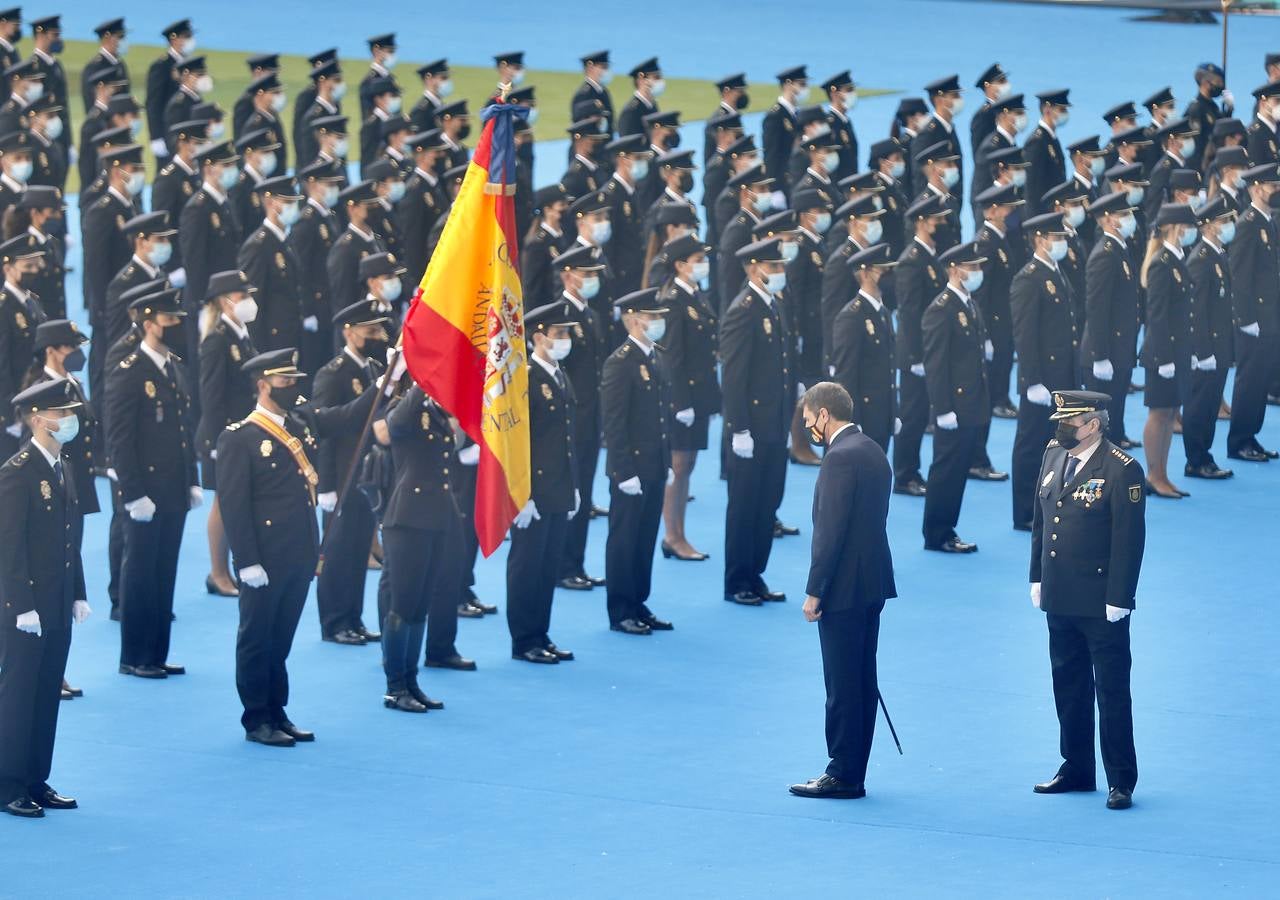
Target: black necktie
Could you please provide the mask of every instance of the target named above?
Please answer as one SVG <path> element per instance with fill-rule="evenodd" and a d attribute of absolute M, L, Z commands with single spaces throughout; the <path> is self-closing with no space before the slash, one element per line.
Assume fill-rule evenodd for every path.
<path fill-rule="evenodd" d="M 557 386 L 563 391 L 566 387 L 565 377 L 562 370 L 558 366 L 554 372 L 554 376 Z"/>
<path fill-rule="evenodd" d="M 53 469 L 59 485 L 60 487 L 64 485 L 63 467 L 61 459 L 57 458 L 54 462 Z"/>
<path fill-rule="evenodd" d="M 1073 479 L 1078 467 L 1079 459 L 1074 455 L 1068 453 L 1064 478 L 1064 486 L 1070 483 Z"/>

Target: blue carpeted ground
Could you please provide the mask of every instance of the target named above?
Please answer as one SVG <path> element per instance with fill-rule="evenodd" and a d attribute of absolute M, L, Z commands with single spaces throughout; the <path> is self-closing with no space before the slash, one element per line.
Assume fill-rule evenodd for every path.
<path fill-rule="evenodd" d="M 424 683 L 449 709 L 420 718 L 382 710 L 378 650 L 321 644 L 313 606 L 307 609 L 292 660 L 295 721 L 320 733 L 317 744 L 279 752 L 243 743 L 232 676 L 236 601 L 205 596 L 204 511 L 189 517 L 172 656 L 192 673 L 160 684 L 115 676 L 118 628 L 105 617 L 106 516 L 91 518 L 84 547 L 96 617 L 77 631 L 69 676 L 88 696 L 65 706 L 53 782 L 84 806 L 37 823 L 1 821 L 2 896 L 234 896 L 264 892 L 321 895 L 680 897 L 907 895 L 1029 896 L 1273 895 L 1280 869 L 1274 826 L 1280 793 L 1272 757 L 1277 742 L 1275 580 L 1280 466 L 1237 464 L 1238 478 L 1222 485 L 1183 481 L 1192 499 L 1150 503 L 1148 554 L 1133 625 L 1135 718 L 1141 773 L 1134 811 L 1107 813 L 1101 796 L 1035 797 L 1029 789 L 1059 763 L 1043 623 L 1026 598 L 1027 536 L 1011 532 L 1008 485 L 970 484 L 960 531 L 983 548 L 972 558 L 941 557 L 921 550 L 919 501 L 895 496 L 890 520 L 901 596 L 888 607 L 882 632 L 881 682 L 907 753 L 898 758 L 881 721 L 865 802 L 824 804 L 789 797 L 786 784 L 817 774 L 825 763 L 817 633 L 800 616 L 813 470 L 792 467 L 782 517 L 806 532 L 776 544 L 769 579 L 791 602 L 746 610 L 720 601 L 724 493 L 710 452 L 696 474 L 688 533 L 714 558 L 703 564 L 656 562 L 654 610 L 676 621 L 674 633 L 635 639 L 607 632 L 602 594 L 558 594 L 552 635 L 579 660 L 553 669 L 512 663 L 503 621 L 461 622 L 459 649 L 480 661 L 478 673 L 428 673 Z M 993 57 L 1012 69 L 1019 90 L 1071 84 L 1080 103 L 1068 136 L 1089 134 L 1102 107 L 1171 82 L 1186 91 L 1193 62 L 1218 55 L 1215 29 L 1134 24 L 1116 13 L 945 2 L 899 2 L 838 8 L 790 2 L 787 26 L 774 4 L 700 5 L 663 1 L 608 12 L 627 28 L 581 27 L 565 1 L 451 11 L 447 36 L 386 0 L 366 0 L 361 25 L 344 29 L 343 52 L 358 59 L 363 33 L 398 26 L 404 43 L 473 63 L 508 45 L 525 45 L 532 64 L 569 67 L 578 50 L 612 42 L 619 63 L 658 50 L 672 74 L 718 76 L 758 53 L 757 77 L 806 58 L 818 74 L 850 64 L 868 84 L 908 88 L 957 68 L 967 80 Z M 190 2 L 204 45 L 307 52 L 334 41 L 324 5 L 283 2 L 255 8 L 264 38 L 253 38 L 216 3 Z M 1233 83 L 1241 95 L 1256 82 L 1262 51 L 1280 46 L 1276 21 L 1235 21 L 1232 59 L 1250 75 Z M 481 597 L 503 604 L 503 552 L 477 569 Z M 858 107 L 864 141 L 880 133 L 896 101 L 888 98 Z M 64 2 L 66 30 L 83 33 L 104 15 L 96 4 Z M 153 32 L 173 17 L 173 9 L 129 10 L 130 25 Z M 1013 423 L 994 423 L 991 456 L 1007 468 Z M 603 522 L 593 524 L 590 571 L 603 575 Z M 818 43 L 811 23 L 820 21 L 847 39 Z M 1280 415 L 1272 415 L 1262 442 L 1280 447 Z M 1140 400 L 1130 406 L 1129 433 L 1141 433 Z M 550 179 L 563 151 L 540 153 Z"/>

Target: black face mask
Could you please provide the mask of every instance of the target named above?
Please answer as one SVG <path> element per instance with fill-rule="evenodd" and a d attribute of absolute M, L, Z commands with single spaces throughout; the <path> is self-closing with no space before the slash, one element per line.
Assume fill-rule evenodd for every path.
<path fill-rule="evenodd" d="M 295 407 L 301 395 L 301 389 L 296 381 L 286 386 L 271 386 L 271 399 L 287 412 Z"/>
<path fill-rule="evenodd" d="M 679 182 L 680 190 L 684 193 L 690 192 L 694 186 L 694 180 L 692 175 L 688 172 L 682 172 L 680 175 Z"/>
<path fill-rule="evenodd" d="M 78 372 L 82 370 L 86 363 L 86 357 L 82 349 L 76 348 L 71 351 L 63 360 L 63 365 L 66 370 L 70 372 Z"/>
<path fill-rule="evenodd" d="M 185 335 L 185 327 L 184 323 L 180 322 L 175 324 L 164 327 L 161 339 L 165 346 L 171 350 L 184 347 Z"/>
<path fill-rule="evenodd" d="M 380 361 L 386 359 L 386 352 L 389 346 L 389 342 L 379 338 L 366 338 L 363 343 L 361 349 L 362 354 L 368 359 L 376 359 Z"/>
<path fill-rule="evenodd" d="M 457 136 L 458 141 L 466 140 L 471 133 L 471 127 L 470 123 L 464 123 L 460 126 Z"/>
<path fill-rule="evenodd" d="M 679 132 L 675 132 L 665 138 L 664 145 L 669 151 L 679 147 L 681 142 L 681 136 Z"/>
<path fill-rule="evenodd" d="M 734 103 L 735 108 L 739 110 L 745 109 L 749 104 L 749 94 L 745 91 L 740 95 L 738 96 Z"/>
<path fill-rule="evenodd" d="M 24 271 L 19 274 L 18 286 L 24 290 L 29 290 L 36 284 L 39 275 L 39 271 Z"/>
<path fill-rule="evenodd" d="M 60 238 L 64 237 L 66 233 L 66 221 L 60 216 L 47 219 L 40 229 L 47 235 Z"/>
<path fill-rule="evenodd" d="M 1210 87 L 1209 95 L 1213 98 L 1217 98 L 1221 96 L 1224 90 L 1224 86 L 1215 84 Z"/>
<path fill-rule="evenodd" d="M 517 145 L 516 150 L 516 157 L 521 163 L 532 166 L 534 157 L 533 146 L 532 142 Z"/>
<path fill-rule="evenodd" d="M 1074 449 L 1081 443 L 1081 439 L 1076 434 L 1078 426 L 1069 425 L 1065 422 L 1060 422 L 1057 426 L 1055 433 L 1055 437 L 1060 446 L 1068 450 Z"/>
<path fill-rule="evenodd" d="M 818 427 L 815 418 L 815 423 L 806 429 L 809 443 L 815 447 L 825 447 L 825 438 L 822 432 Z"/>

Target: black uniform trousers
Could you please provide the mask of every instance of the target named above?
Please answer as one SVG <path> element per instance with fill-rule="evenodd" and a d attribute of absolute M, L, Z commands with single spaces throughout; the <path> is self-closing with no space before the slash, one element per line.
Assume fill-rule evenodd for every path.
<path fill-rule="evenodd" d="M 818 626 L 826 691 L 826 741 L 830 761 L 826 773 L 848 784 L 858 785 L 864 782 L 872 744 L 877 712 L 878 689 L 877 672 L 877 651 L 880 617 L 885 604 L 881 601 L 869 607 L 824 612 Z"/>
<path fill-rule="evenodd" d="M 344 630 L 357 630 L 361 628 L 365 585 L 369 553 L 376 525 L 376 521 L 366 496 L 362 491 L 351 489 L 342 503 L 341 515 L 325 513 L 322 520 L 325 528 L 324 551 L 324 564 L 317 578 L 317 604 L 322 636 L 331 637 Z"/>
<path fill-rule="evenodd" d="M 974 443 L 970 463 L 971 467 L 983 467 L 994 468 L 987 449 L 990 429 L 990 421 L 976 429 L 978 433 Z M 937 448 L 935 439 L 934 452 L 936 460 Z"/>
<path fill-rule="evenodd" d="M 289 699 L 289 684 L 286 664 L 314 573 L 311 567 L 294 565 L 266 566 L 269 582 L 266 586 L 255 588 L 241 582 L 239 598 L 240 618 L 236 644 L 236 685 L 243 708 L 242 723 L 247 733 L 264 724 L 278 726 L 287 718 L 284 711 Z"/>
<path fill-rule="evenodd" d="M 109 577 L 107 592 L 113 610 L 118 610 L 120 604 L 121 580 L 125 547 L 126 523 L 131 520 L 124 508 L 124 501 L 112 482 L 109 486 L 112 500 L 112 514 L 109 526 L 108 555 Z"/>
<path fill-rule="evenodd" d="M 742 458 L 728 451 L 725 461 L 728 494 L 725 521 L 725 565 L 724 588 L 726 594 L 741 592 L 759 592 L 767 588 L 762 575 L 767 567 L 774 539 L 774 521 L 784 493 L 788 453 L 785 443 L 756 441 L 752 458 Z M 725 434 L 726 443 L 732 436 Z"/>
<path fill-rule="evenodd" d="M 970 466 L 980 439 L 985 436 L 986 426 L 960 426 L 950 431 L 936 426 L 933 437 L 933 456 L 927 478 L 922 530 L 926 547 L 937 547 L 956 535 L 955 528 L 959 517 Z"/>
<path fill-rule="evenodd" d="M 1127 439 L 1124 417 L 1131 379 L 1132 366 L 1127 366 L 1123 368 L 1117 367 L 1112 380 L 1108 381 L 1097 379 L 1092 375 L 1091 364 L 1085 363 L 1082 382 L 1087 390 L 1106 394 L 1112 399 L 1107 407 L 1109 420 L 1106 436 L 1109 441 L 1118 445 L 1121 440 Z"/>
<path fill-rule="evenodd" d="M 624 620 L 643 618 L 648 611 L 646 604 L 650 594 L 652 569 L 658 530 L 664 501 L 665 479 L 641 481 L 641 495 L 625 495 L 611 480 L 608 536 L 606 542 L 606 557 L 607 607 L 610 624 L 616 624 Z M 584 507 L 579 513 L 579 518 L 587 513 Z"/>
<path fill-rule="evenodd" d="M 558 574 L 560 578 L 585 574 L 585 554 L 592 503 L 592 487 L 599 462 L 600 440 L 597 435 L 584 439 L 576 439 L 574 447 L 576 484 L 580 499 L 580 514 L 569 520 Z"/>
<path fill-rule="evenodd" d="M 1018 408 L 1017 425 L 1012 452 L 1011 485 L 1013 525 L 1030 525 L 1033 521 L 1038 478 L 1047 444 L 1052 439 L 1056 426 L 1051 420 L 1052 408 L 1031 402 L 1022 392 Z"/>
<path fill-rule="evenodd" d="M 993 357 L 987 364 L 988 385 L 993 408 L 1009 401 L 1010 397 L 1011 374 L 1014 360 L 1014 348 L 1011 340 L 993 340 Z"/>
<path fill-rule="evenodd" d="M 1101 618 L 1050 614 L 1047 618 L 1050 656 L 1055 702 L 1060 725 L 1060 751 L 1064 761 L 1058 772 L 1073 783 L 1088 785 L 1095 783 L 1096 767 L 1094 748 L 1094 709 L 1095 695 L 1099 714 L 1099 737 L 1108 786 L 1133 792 L 1137 779 L 1137 767 L 1133 733 L 1130 685 L 1130 618 L 1113 623 Z"/>
<path fill-rule="evenodd" d="M 125 546 L 121 572 L 121 649 L 120 664 L 132 666 L 163 666 L 168 658 L 177 567 L 187 511 L 157 511 L 149 522 L 135 521 L 125 513 Z"/>
<path fill-rule="evenodd" d="M 1227 444 L 1229 453 L 1234 454 L 1246 449 L 1258 447 L 1257 436 L 1262 427 L 1266 410 L 1266 395 L 1275 370 L 1280 368 L 1280 339 L 1264 334 L 1256 339 L 1238 331 L 1236 338 L 1236 371 L 1231 404 L 1232 414 Z"/>
<path fill-rule="evenodd" d="M 900 371 L 900 379 L 898 415 L 903 425 L 894 440 L 893 459 L 895 486 L 901 487 L 911 481 L 920 479 L 921 460 L 920 451 L 924 433 L 928 424 L 929 404 L 925 378 L 913 374 L 909 371 Z"/>
<path fill-rule="evenodd" d="M 1229 369 L 1224 368 L 1211 371 L 1192 370 L 1189 395 L 1182 411 L 1182 435 L 1187 465 L 1197 467 L 1215 463 L 1211 450 L 1216 432 L 1216 424 Z"/>
<path fill-rule="evenodd" d="M 506 571 L 507 597 L 506 615 L 512 642 L 513 655 L 544 647 L 550 642 L 549 629 L 554 591 L 569 520 L 567 512 L 543 514 L 524 529 L 512 528 Z M 581 507 L 577 517 L 586 517 L 590 510 Z"/>
<path fill-rule="evenodd" d="M 71 639 L 71 628 L 45 629 L 41 637 L 20 631 L 15 626 L 5 626 L 0 632 L 0 803 L 5 803 L 40 791 L 47 783 L 51 768 L 61 696 L 61 690 Z"/>
<path fill-rule="evenodd" d="M 459 604 L 476 598 L 473 588 L 475 583 L 475 566 L 479 553 L 479 539 L 475 529 L 474 514 L 478 476 L 478 465 L 459 465 L 460 471 L 455 480 L 457 492 L 457 505 L 462 515 L 462 523 L 460 531 L 461 546 L 458 551 L 461 556 L 461 566 L 457 583 L 458 589 L 455 600 Z"/>
<path fill-rule="evenodd" d="M 394 614 L 408 623 L 416 625 L 427 622 L 425 659 L 442 661 L 456 654 L 458 592 L 461 580 L 463 543 L 458 529 L 436 531 L 398 526 L 383 527 L 384 565 L 388 573 L 389 595 L 388 620 Z M 410 648 L 416 658 L 415 646 Z"/>

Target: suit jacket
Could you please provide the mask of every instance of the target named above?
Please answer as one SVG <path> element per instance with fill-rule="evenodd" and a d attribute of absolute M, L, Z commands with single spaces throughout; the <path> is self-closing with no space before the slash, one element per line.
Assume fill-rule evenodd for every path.
<path fill-rule="evenodd" d="M 79 549 L 83 518 L 77 503 L 78 490 L 72 469 L 64 459 L 61 485 L 43 453 L 28 441 L 0 469 L 0 507 L 6 512 L 0 519 L 0 600 L 3 604 L 0 627 L 14 629 L 18 615 L 35 610 L 45 633 L 70 627 L 73 602 L 87 598 Z"/>
<path fill-rule="evenodd" d="M 647 356 L 635 342 L 629 338 L 605 360 L 601 388 L 604 442 L 607 448 L 606 472 L 615 485 L 636 476 L 644 483 L 665 483 L 671 460 L 668 426 L 670 404 L 664 364 L 659 350 L 655 346 Z"/>
<path fill-rule="evenodd" d="M 457 498 L 461 465 L 457 460 L 454 433 L 447 415 L 415 384 L 387 416 L 395 468 L 395 482 L 383 519 L 383 527 L 403 527 L 436 531 L 462 527 L 463 517 Z"/>
<path fill-rule="evenodd" d="M 600 380 L 606 353 L 605 327 L 594 310 L 588 304 L 581 311 L 562 294 L 560 313 L 574 323 L 571 329 L 572 352 L 561 363 L 574 387 L 575 407 L 575 425 L 580 442 L 599 438 L 600 431 Z"/>
<path fill-rule="evenodd" d="M 303 203 L 299 221 L 289 231 L 288 244 L 299 264 L 299 285 L 302 317 L 317 316 L 323 334 L 335 311 L 331 305 L 327 266 L 328 254 L 342 227 L 336 215 L 307 201 Z"/>
<path fill-rule="evenodd" d="M 199 164 L 192 164 L 192 172 L 187 172 L 174 158 L 169 163 L 161 168 L 152 185 L 151 194 L 151 211 L 156 212 L 163 211 L 169 213 L 169 227 L 178 227 L 182 211 L 187 203 L 201 186 L 201 178 Z M 182 265 L 181 242 L 175 238 L 173 252 L 168 268 L 172 270 Z"/>
<path fill-rule="evenodd" d="M 1026 185 L 1024 191 L 1026 202 L 1024 216 L 1028 218 L 1047 211 L 1041 198 L 1053 187 L 1066 180 L 1066 164 L 1060 142 L 1056 134 L 1050 132 L 1043 124 L 1039 124 L 1025 142 L 1023 150 L 1024 158 L 1028 164 Z"/>
<path fill-rule="evenodd" d="M 266 222 L 248 237 L 240 249 L 236 267 L 243 271 L 250 283 L 258 289 L 259 316 L 248 326 L 256 347 L 262 352 L 288 347 L 299 347 L 302 336 L 303 300 L 301 285 L 301 264 L 286 240 L 282 240 Z M 323 323 L 323 317 L 316 317 Z"/>
<path fill-rule="evenodd" d="M 659 111 L 656 102 L 641 99 L 638 94 L 633 94 L 617 117 L 617 132 L 619 137 L 646 133 L 643 121 L 643 116 Z"/>
<path fill-rule="evenodd" d="M 823 612 L 866 608 L 897 596 L 892 558 L 886 527 L 892 483 L 892 469 L 882 449 L 852 425 L 837 434 L 824 454 L 814 491 L 811 557 L 806 593 L 820 599 Z"/>
<path fill-rule="evenodd" d="M 352 402 L 372 387 L 381 369 L 375 361 L 360 365 L 344 350 L 318 370 L 315 380 L 313 402 L 320 407 L 336 407 Z M 360 443 L 360 429 L 355 429 L 330 436 L 321 443 L 316 467 L 320 479 L 318 489 L 320 493 L 333 492 L 340 489 L 352 459 L 364 449 L 365 444 Z"/>
<path fill-rule="evenodd" d="M 757 444 L 785 444 L 794 410 L 794 390 L 791 386 L 790 330 L 782 311 L 782 298 L 776 297 L 768 304 L 752 286 L 748 286 L 734 301 L 722 318 L 720 340 L 722 371 L 724 426 L 730 434 L 749 431 Z"/>
<path fill-rule="evenodd" d="M 779 101 L 770 106 L 763 119 L 761 147 L 765 172 L 777 180 L 775 187 L 788 195 L 787 172 L 787 165 L 795 145 L 798 132 L 798 119 L 796 113 L 783 106 Z"/>
<path fill-rule="evenodd" d="M 1230 262 L 1225 251 L 1212 246 L 1202 239 L 1193 249 L 1187 261 L 1187 270 L 1192 282 L 1192 352 L 1201 360 L 1214 356 L 1217 372 L 1223 372 L 1234 363 L 1233 299 Z"/>
<path fill-rule="evenodd" d="M 920 131 L 911 141 L 907 165 L 912 171 L 912 183 L 919 194 L 926 189 L 927 181 L 922 165 L 915 162 L 916 156 L 936 143 L 945 143 L 948 147 L 950 155 L 956 156 L 959 177 L 953 189 L 957 203 L 962 205 L 964 174 L 963 151 L 954 121 L 949 129 L 936 114 L 931 115 Z"/>
<path fill-rule="evenodd" d="M 574 451 L 575 437 L 573 416 L 575 404 L 573 388 L 567 376 L 560 370 L 564 378 L 563 388 L 537 361 L 531 361 L 529 368 L 530 442 L 531 497 L 542 515 L 550 513 L 567 513 L 573 510 L 577 478 L 577 464 Z"/>
<path fill-rule="evenodd" d="M 1240 218 L 1236 236 L 1229 248 L 1229 253 L 1234 284 L 1234 309 L 1237 328 L 1258 322 L 1261 335 L 1273 337 L 1280 333 L 1280 268 L 1276 260 L 1277 249 L 1280 245 L 1280 231 L 1274 217 L 1274 211 L 1269 218 L 1251 204 Z M 1245 336 L 1237 340 L 1253 340 Z"/>
<path fill-rule="evenodd" d="M 170 50 L 152 63 L 148 70 L 145 98 L 145 108 L 148 132 L 151 140 L 166 139 L 165 111 L 169 100 L 178 87 L 176 63 L 180 58 Z"/>
<path fill-rule="evenodd" d="M 1077 388 L 1079 378 L 1075 361 L 1077 340 L 1069 287 L 1060 269 L 1051 269 L 1035 255 L 1014 277 L 1011 290 L 1014 344 L 1018 359 L 1018 391 L 1040 383 L 1051 391 Z"/>
<path fill-rule="evenodd" d="M 1117 372 L 1131 370 L 1136 357 L 1136 343 L 1139 324 L 1139 269 L 1130 258 L 1128 247 L 1117 237 L 1103 232 L 1091 251 L 1086 268 L 1086 311 L 1081 348 L 1085 370 L 1090 372 L 1093 362 L 1109 360 Z"/>
<path fill-rule="evenodd" d="M 404 197 L 396 206 L 396 217 L 399 223 L 400 249 L 397 258 L 402 259 L 407 269 L 404 279 L 407 286 L 418 286 L 429 262 L 428 245 L 432 230 L 438 219 L 447 214 L 449 205 L 443 184 L 437 179 L 433 185 L 415 168 L 408 178 Z M 546 297 L 524 292 L 529 308 L 536 308 Z M 531 264 L 530 258 L 522 253 L 520 259 L 522 269 L 526 272 Z"/>
<path fill-rule="evenodd" d="M 218 200 L 202 186 L 184 207 L 181 215 L 178 237 L 187 278 L 184 293 L 184 301 L 189 313 L 198 310 L 204 301 L 209 278 L 214 273 L 237 268 L 237 256 L 242 240 L 242 232 L 228 199 Z"/>
<path fill-rule="evenodd" d="M 1067 485 L 1062 484 L 1068 452 L 1054 439 L 1049 442 L 1043 459 L 1033 520 L 1030 582 L 1041 584 L 1041 611 L 1052 614 L 1104 618 L 1106 605 L 1133 609 L 1145 543 L 1145 477 L 1140 463 L 1104 439 Z"/>
<path fill-rule="evenodd" d="M 606 133 L 612 135 L 614 119 L 614 110 L 611 96 L 607 88 L 597 85 L 585 80 L 578 87 L 572 97 L 570 107 L 571 111 L 579 108 L 580 104 L 590 103 L 594 108 L 597 114 L 604 118 L 606 125 Z M 580 116 L 571 115 L 571 119 L 576 119 Z"/>
<path fill-rule="evenodd" d="M 97 326 L 102 332 L 100 339 L 105 338 L 108 344 L 113 343 L 129 330 L 132 322 L 127 305 L 121 298 L 128 291 L 147 282 L 165 277 L 165 273 L 157 269 L 152 272 L 139 263 L 136 258 L 130 256 L 125 264 L 115 274 L 107 286 L 102 309 L 103 315 Z"/>
<path fill-rule="evenodd" d="M 77 492 L 79 512 L 82 516 L 100 512 L 100 504 L 94 486 L 94 452 L 102 440 L 101 425 L 78 377 L 72 375 L 71 380 L 72 387 L 82 405 L 75 410 L 80 422 L 78 436 L 62 447 L 62 457 L 64 464 L 74 476 L 75 485 L 83 488 Z M 32 380 L 32 384 L 54 380 L 47 372 L 41 371 L 38 377 Z"/>
<path fill-rule="evenodd" d="M 123 232 L 124 223 L 135 215 L 134 209 L 111 192 L 106 192 L 84 212 L 82 227 L 84 243 L 84 272 L 83 281 L 85 305 L 90 314 L 91 323 L 96 327 L 101 323 L 107 287 L 112 278 L 125 266 L 133 251 Z"/>
<path fill-rule="evenodd" d="M 955 411 L 960 427 L 979 427 L 990 423 L 991 408 L 984 353 L 987 334 L 975 299 L 966 305 L 954 290 L 948 287 L 927 308 L 922 318 L 925 376 L 933 417 Z"/>
<path fill-rule="evenodd" d="M 848 391 L 853 401 L 853 421 L 872 434 L 891 435 L 896 414 L 895 339 L 891 314 L 884 304 L 878 312 L 860 293 L 844 306 L 833 319 L 831 365 L 834 370 L 833 379 Z"/>
<path fill-rule="evenodd" d="M 330 304 L 334 313 L 362 299 L 367 292 L 365 282 L 359 278 L 359 263 L 364 256 L 386 251 L 385 244 L 371 231 L 368 237 L 349 226 L 337 237 L 330 248 L 326 262 L 330 293 Z"/>
<path fill-rule="evenodd" d="M 942 290 L 946 283 L 945 273 L 936 256 L 918 241 L 912 240 L 900 258 L 893 274 L 894 290 L 898 306 L 898 324 L 897 357 L 899 370 L 908 371 L 912 365 L 924 363 L 924 352 L 921 325 L 924 312 L 928 305 Z"/>
<path fill-rule="evenodd" d="M 673 413 L 692 408 L 697 416 L 705 417 L 720 411 L 721 395 L 717 377 L 717 320 L 702 292 L 689 293 L 671 277 L 660 290 L 658 300 L 667 308 L 663 363 L 670 385 L 671 409 Z"/>
<path fill-rule="evenodd" d="M 1191 286 L 1184 259 L 1179 259 L 1166 247 L 1161 247 L 1148 267 L 1147 278 L 1146 326 L 1141 356 L 1144 367 L 1153 368 L 1172 362 L 1176 364 L 1176 374 L 1185 375 L 1190 369 L 1192 352 L 1191 329 Z"/>
<path fill-rule="evenodd" d="M 982 267 L 984 272 L 983 284 L 976 297 L 987 333 L 997 346 L 1008 347 L 1012 345 L 1012 317 L 1010 305 L 1010 291 L 1012 278 L 1017 269 L 1017 265 L 1010 250 L 1008 232 L 1004 238 L 985 222 L 979 229 L 975 239 L 987 261 Z"/>
<path fill-rule="evenodd" d="M 249 335 L 240 338 L 220 316 L 202 340 L 199 347 L 200 399 L 200 418 L 196 434 L 197 452 L 206 460 L 217 447 L 218 439 L 225 428 L 247 416 L 255 407 L 256 395 L 253 379 L 241 369 L 241 365 L 258 353 Z"/>
<path fill-rule="evenodd" d="M 29 300 L 25 304 L 6 288 L 0 288 L 0 423 L 7 427 L 12 422 L 13 410 L 12 398 L 22 389 L 23 376 L 32 365 L 34 358 L 34 347 L 36 327 L 47 319 L 38 299 L 29 293 Z"/>
<path fill-rule="evenodd" d="M 29 249 L 41 249 L 45 252 L 42 260 L 43 266 L 31 281 L 31 291 L 39 297 L 40 306 L 49 318 L 67 318 L 65 283 L 66 270 L 65 263 L 65 245 L 62 238 L 45 234 L 43 242 L 28 229 L 23 236 Z"/>

